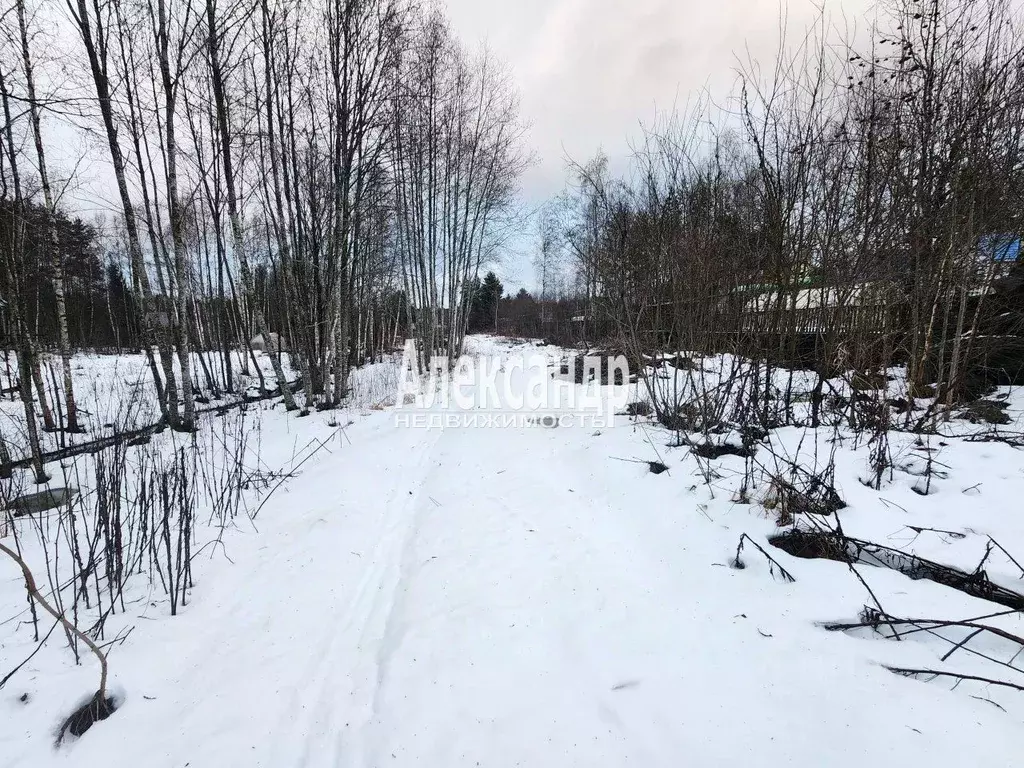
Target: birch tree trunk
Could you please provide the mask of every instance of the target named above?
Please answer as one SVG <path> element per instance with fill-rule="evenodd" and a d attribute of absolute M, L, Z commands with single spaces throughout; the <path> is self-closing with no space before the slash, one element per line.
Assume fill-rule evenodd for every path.
<path fill-rule="evenodd" d="M 44 469 L 32 393 L 34 379 L 33 374 L 34 346 L 25 318 L 23 280 L 24 271 L 23 248 L 24 218 L 21 214 L 23 203 L 13 130 L 9 93 L 2 69 L 0 69 L 0 99 L 2 103 L 5 125 L 1 135 L 4 145 L 0 154 L 0 177 L 4 176 L 3 171 L 3 161 L 7 160 L 14 195 L 9 238 L 9 242 L 4 244 L 6 252 L 4 275 L 6 279 L 3 286 L 10 296 L 10 308 L 15 332 L 17 348 L 16 353 L 19 376 L 19 394 L 26 420 L 26 428 L 36 481 L 39 485 L 48 479 Z"/>
<path fill-rule="evenodd" d="M 175 126 L 177 92 L 183 48 L 178 48 L 178 69 L 172 78 L 169 48 L 170 34 L 166 0 L 156 0 L 157 26 L 156 34 L 160 76 L 164 99 L 165 171 L 171 234 L 174 252 L 174 264 L 176 288 L 175 301 L 175 337 L 180 369 L 184 416 L 175 427 L 184 431 L 195 429 L 195 410 L 191 368 L 191 346 L 189 334 L 189 324 L 191 285 L 183 226 L 183 212 L 179 194 L 177 168 L 177 140 Z M 186 25 L 189 14 L 186 10 Z"/>
<path fill-rule="evenodd" d="M 65 295 L 63 256 L 58 238 L 55 219 L 57 212 L 48 172 L 41 128 L 39 105 L 36 94 L 25 9 L 25 0 L 16 0 L 23 66 L 25 74 L 29 113 L 43 196 L 48 215 L 46 219 L 47 239 L 50 251 L 50 263 L 55 300 L 58 329 L 59 350 L 62 362 L 63 384 L 67 418 L 66 429 L 70 432 L 84 432 L 78 421 L 78 411 L 74 392 Z"/>

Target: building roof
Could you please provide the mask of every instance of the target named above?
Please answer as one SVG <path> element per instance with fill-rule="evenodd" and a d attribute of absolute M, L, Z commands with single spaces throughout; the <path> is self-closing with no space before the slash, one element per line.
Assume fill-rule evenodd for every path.
<path fill-rule="evenodd" d="M 982 237 L 980 241 L 980 247 L 983 253 L 994 261 L 1005 262 L 1015 262 L 1019 260 L 1020 248 L 1020 238 L 1011 234 L 994 234 Z"/>
<path fill-rule="evenodd" d="M 876 283 L 863 282 L 842 286 L 821 286 L 796 290 L 773 290 L 754 296 L 744 304 L 745 311 L 763 312 L 778 308 L 779 302 L 787 310 L 805 311 L 829 307 L 878 305 L 886 302 L 886 288 Z"/>

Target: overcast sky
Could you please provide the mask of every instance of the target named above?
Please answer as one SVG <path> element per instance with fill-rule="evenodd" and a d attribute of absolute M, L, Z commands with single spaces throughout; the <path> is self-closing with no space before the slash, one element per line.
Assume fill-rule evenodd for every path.
<path fill-rule="evenodd" d="M 520 94 L 522 114 L 529 127 L 527 142 L 537 161 L 522 178 L 524 207 L 531 211 L 564 189 L 566 156 L 585 161 L 601 149 L 619 169 L 628 153 L 628 140 L 638 134 L 639 125 L 678 105 L 682 108 L 705 88 L 723 105 L 734 88 L 738 63 L 750 57 L 769 64 L 778 50 L 783 14 L 790 41 L 801 38 L 819 13 L 815 0 L 524 0 L 438 0 L 445 3 L 459 37 L 469 46 L 484 42 L 507 65 Z M 106 209 L 116 215 L 117 206 L 104 163 L 86 163 L 76 167 L 78 188 L 68 193 L 87 214 Z M 538 243 L 530 223 L 527 230 L 514 240 L 497 270 L 509 290 L 536 288 L 531 261 Z M 822 0 L 834 26 L 847 28 L 855 22 L 862 28 L 870 0 Z M 69 134 L 61 149 L 69 166 L 88 152 L 80 135 Z"/>
<path fill-rule="evenodd" d="M 635 136 L 640 122 L 649 122 L 657 111 L 669 111 L 675 103 L 683 106 L 706 86 L 717 100 L 725 101 L 735 81 L 738 57 L 771 61 L 779 45 L 781 16 L 785 12 L 790 39 L 805 32 L 818 13 L 812 0 L 790 0 L 784 5 L 776 0 L 474 0 L 447 0 L 450 17 L 464 42 L 483 41 L 509 65 L 520 92 L 523 115 L 530 126 L 529 140 L 538 162 L 523 179 L 525 201 L 532 206 L 558 193 L 564 185 L 566 155 L 583 161 L 601 147 L 612 160 L 626 156 L 629 135 Z M 511 286 L 533 288 L 535 282 L 529 263 L 533 237 L 521 237 L 500 271 Z M 833 0 L 825 7 L 836 25 L 845 26 L 844 18 L 863 17 L 869 0 Z"/>

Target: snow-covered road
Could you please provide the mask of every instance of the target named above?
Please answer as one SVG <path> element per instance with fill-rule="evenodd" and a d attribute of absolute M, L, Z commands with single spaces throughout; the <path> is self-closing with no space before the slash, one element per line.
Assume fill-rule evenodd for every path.
<path fill-rule="evenodd" d="M 692 463 L 661 447 L 671 471 L 657 476 L 627 458 L 655 458 L 647 431 L 624 420 L 598 435 L 578 428 L 424 430 L 398 427 L 389 411 L 361 417 L 268 503 L 255 521 L 260 533 L 237 534 L 227 550 L 233 561 L 196 586 L 194 601 L 179 618 L 139 622 L 131 642 L 111 652 L 111 668 L 126 697 L 119 711 L 75 743 L 56 751 L 31 746 L 47 736 L 20 733 L 1 743 L 0 765 L 39 768 L 42 758 L 60 765 L 137 768 L 236 766 L 346 768 L 497 766 L 797 766 L 1008 765 L 1022 732 L 1017 720 L 986 701 L 887 673 L 878 661 L 920 663 L 932 656 L 921 644 L 875 641 L 822 631 L 814 622 L 853 618 L 865 599 L 862 588 L 836 563 L 795 560 L 796 585 L 774 581 L 762 560 L 750 555 L 743 571 L 728 567 L 742 531 L 760 540 L 774 525 L 706 488 Z M 890 603 L 910 594 L 927 605 L 940 588 L 879 570 L 870 575 L 872 585 Z M 963 596 L 965 613 L 979 604 Z"/>
<path fill-rule="evenodd" d="M 726 519 L 707 519 L 685 484 L 645 473 L 646 467 L 609 459 L 605 446 L 569 430 L 374 430 L 364 423 L 350 448 L 327 457 L 259 517 L 261 547 L 245 554 L 215 583 L 198 585 L 196 601 L 174 629 L 178 643 L 164 646 L 160 665 L 114 655 L 112 662 L 137 669 L 122 710 L 67 751 L 77 765 L 136 766 L 509 766 L 657 766 L 902 764 L 919 758 L 953 766 L 1006 755 L 999 737 L 1018 733 L 1002 715 L 979 723 L 985 705 L 870 667 L 849 651 L 857 642 L 800 625 L 804 642 L 795 644 L 787 627 L 802 617 L 781 615 L 764 592 L 787 593 L 799 587 L 772 582 L 767 572 L 725 568 L 737 536 Z M 930 714 L 937 708 L 963 710 L 958 733 Z"/>

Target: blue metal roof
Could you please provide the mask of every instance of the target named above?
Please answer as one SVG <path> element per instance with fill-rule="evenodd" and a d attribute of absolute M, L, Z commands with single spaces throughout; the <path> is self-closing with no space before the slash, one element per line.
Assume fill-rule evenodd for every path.
<path fill-rule="evenodd" d="M 981 246 L 984 253 L 991 256 L 993 261 L 1006 262 L 1018 262 L 1020 251 L 1020 238 L 1015 235 L 1006 235 L 989 235 L 981 238 Z"/>

